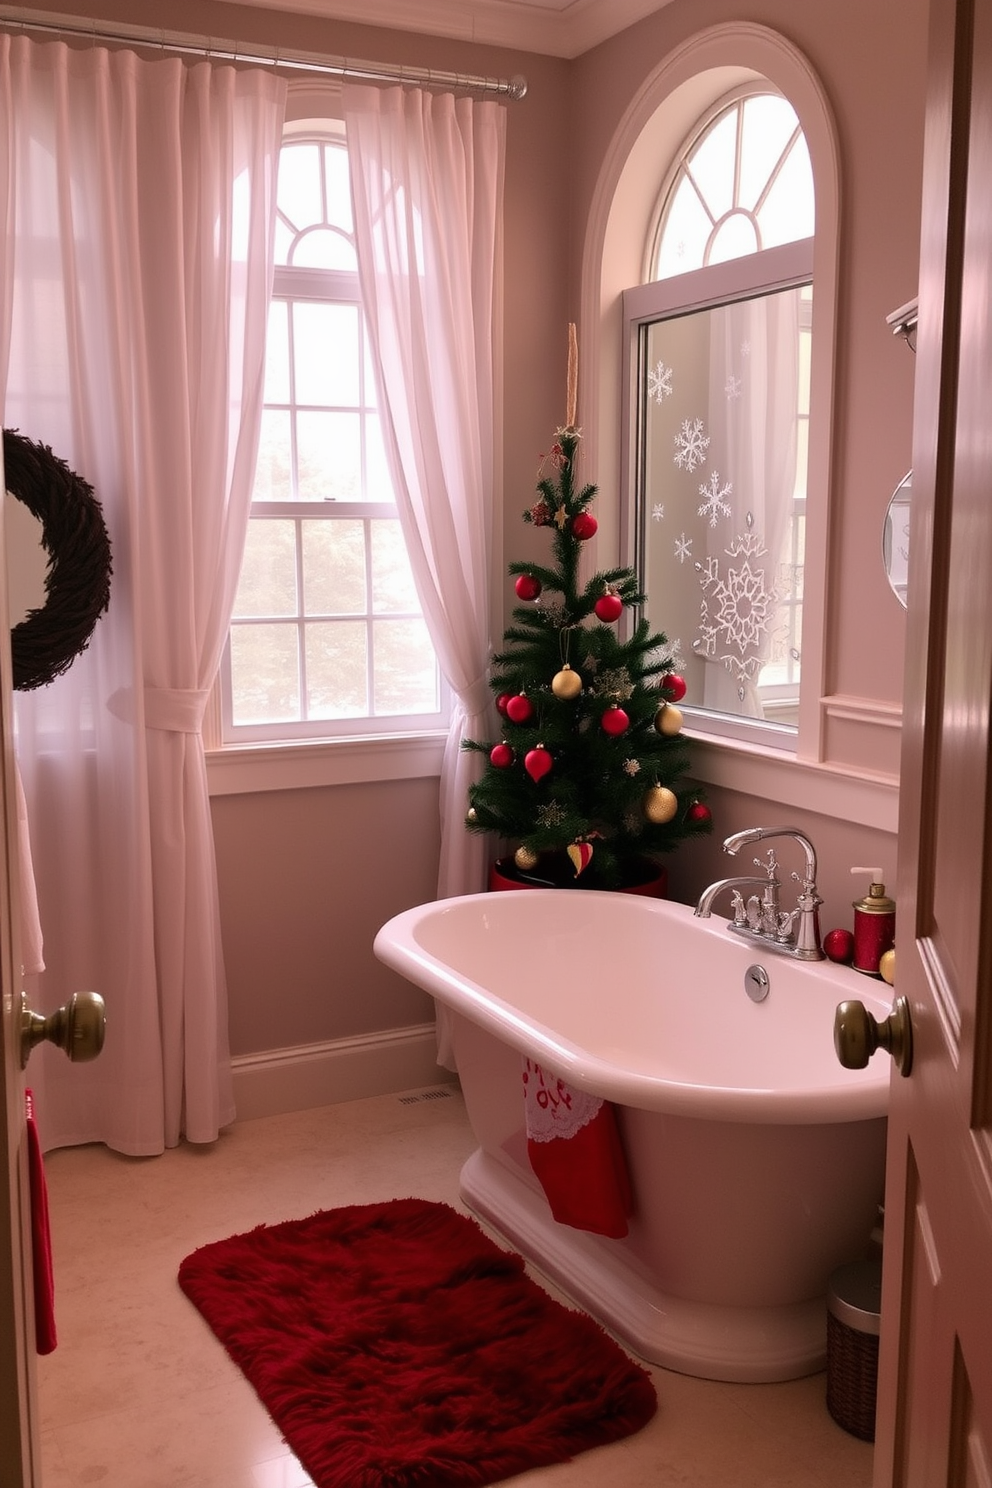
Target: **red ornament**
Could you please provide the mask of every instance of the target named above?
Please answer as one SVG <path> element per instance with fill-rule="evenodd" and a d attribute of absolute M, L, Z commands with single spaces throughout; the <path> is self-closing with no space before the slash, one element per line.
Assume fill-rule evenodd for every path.
<path fill-rule="evenodd" d="M 506 716 L 507 708 L 508 703 L 512 695 L 507 693 L 498 695 L 495 705 L 500 714 Z"/>
<path fill-rule="evenodd" d="M 616 705 L 611 705 L 601 717 L 601 726 L 608 735 L 615 737 L 621 735 L 629 727 L 629 717 L 623 709 Z"/>
<path fill-rule="evenodd" d="M 598 529 L 598 521 L 591 513 L 582 511 L 572 521 L 572 533 L 578 539 L 584 541 L 593 537 Z"/>
<path fill-rule="evenodd" d="M 524 761 L 525 768 L 535 783 L 539 782 L 552 768 L 553 763 L 551 754 L 544 748 L 543 744 L 538 744 L 536 747 L 527 752 Z"/>
<path fill-rule="evenodd" d="M 533 716 L 533 706 L 524 693 L 509 697 L 506 706 L 506 715 L 513 723 L 524 724 Z"/>
<path fill-rule="evenodd" d="M 490 752 L 490 761 L 495 768 L 507 768 L 513 763 L 514 755 L 512 748 L 507 743 L 497 743 Z"/>
<path fill-rule="evenodd" d="M 542 584 L 537 578 L 529 574 L 520 574 L 515 581 L 515 590 L 518 598 L 524 601 L 531 601 L 536 599 L 542 591 Z"/>
<path fill-rule="evenodd" d="M 852 961 L 854 953 L 854 935 L 846 929 L 839 928 L 828 932 L 823 938 L 823 948 L 826 955 L 831 961 L 844 964 L 848 964 Z"/>
<path fill-rule="evenodd" d="M 703 803 L 698 801 L 691 804 L 687 810 L 686 815 L 687 820 L 702 823 L 712 821 L 712 814 L 709 807 Z"/>
<path fill-rule="evenodd" d="M 670 701 L 678 703 L 685 696 L 687 688 L 684 678 L 677 674 L 672 673 L 662 676 L 659 685 L 660 689 Z"/>
<path fill-rule="evenodd" d="M 595 603 L 594 608 L 597 616 L 602 622 L 610 623 L 618 619 L 623 610 L 623 603 L 619 595 L 611 591 L 601 596 Z"/>

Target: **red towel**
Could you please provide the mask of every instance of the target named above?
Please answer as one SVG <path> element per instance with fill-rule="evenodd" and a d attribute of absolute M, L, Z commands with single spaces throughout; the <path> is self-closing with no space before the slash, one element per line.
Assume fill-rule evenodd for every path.
<path fill-rule="evenodd" d="M 528 1059 L 523 1070 L 528 1157 L 547 1197 L 555 1221 L 613 1238 L 626 1236 L 632 1204 L 630 1181 L 613 1106 L 599 1098 L 576 1090 Z"/>
<path fill-rule="evenodd" d="M 51 1248 L 47 1191 L 41 1147 L 35 1118 L 33 1095 L 30 1090 L 25 1090 L 31 1206 L 35 1312 L 37 1349 L 39 1354 L 48 1354 L 55 1349 L 57 1342 L 54 1308 L 54 1279 Z"/>

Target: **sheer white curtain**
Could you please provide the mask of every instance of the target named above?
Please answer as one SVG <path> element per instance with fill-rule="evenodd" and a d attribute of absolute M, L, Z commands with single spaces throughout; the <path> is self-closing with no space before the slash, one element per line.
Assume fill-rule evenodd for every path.
<path fill-rule="evenodd" d="M 29 808 L 46 962 L 32 1000 L 46 1011 L 82 987 L 103 993 L 109 1024 L 103 1056 L 92 1065 L 72 1066 L 51 1048 L 35 1054 L 30 1072 L 45 1146 L 98 1140 L 128 1154 L 151 1155 L 180 1140 L 209 1141 L 234 1117 L 215 867 L 201 732 L 204 705 L 219 662 L 241 562 L 259 430 L 267 307 L 271 285 L 276 176 L 286 85 L 270 73 L 66 45 L 0 36 L 0 185 L 7 178 L 0 369 L 5 425 L 50 446 L 93 486 L 103 506 L 115 555 L 111 601 L 87 651 L 50 687 L 17 696 L 18 753 Z"/>
<path fill-rule="evenodd" d="M 489 734 L 490 584 L 494 511 L 494 318 L 498 293 L 506 113 L 501 104 L 415 90 L 346 86 L 344 100 L 360 279 L 380 397 L 385 443 L 396 490 L 398 510 L 426 622 L 455 701 L 441 778 L 441 855 L 437 893 L 441 897 L 483 889 L 486 881 L 487 844 L 464 828 L 468 785 L 478 768 L 478 756 L 460 750 L 461 739 Z"/>

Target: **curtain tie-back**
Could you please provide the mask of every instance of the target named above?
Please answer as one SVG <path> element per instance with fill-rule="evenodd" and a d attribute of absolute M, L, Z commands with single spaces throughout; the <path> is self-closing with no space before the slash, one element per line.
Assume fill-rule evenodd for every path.
<path fill-rule="evenodd" d="M 145 727 L 170 732 L 197 733 L 201 731 L 210 689 L 183 689 L 146 686 L 144 690 L 145 712 Z"/>

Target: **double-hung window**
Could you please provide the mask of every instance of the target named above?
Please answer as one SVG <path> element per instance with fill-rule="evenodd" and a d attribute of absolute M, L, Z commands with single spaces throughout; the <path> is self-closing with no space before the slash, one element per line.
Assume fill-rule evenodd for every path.
<path fill-rule="evenodd" d="M 417 599 L 384 451 L 359 287 L 351 214 L 347 151 L 343 127 L 323 120 L 319 126 L 291 126 L 281 149 L 277 197 L 276 266 L 268 328 L 261 440 L 246 545 L 222 676 L 223 742 L 264 742 L 419 731 L 444 728 L 446 704 L 439 667 Z"/>

